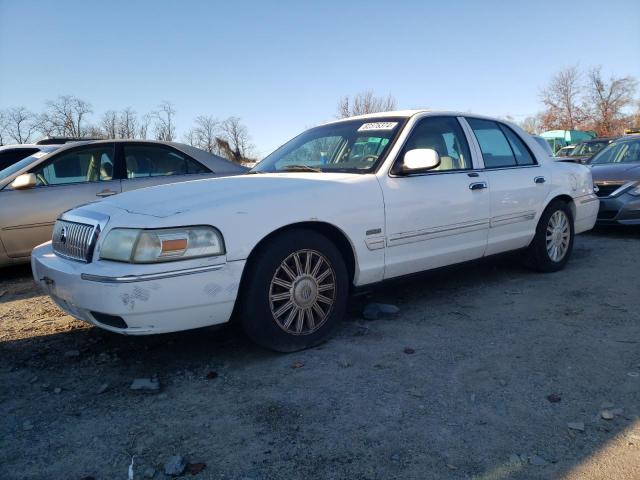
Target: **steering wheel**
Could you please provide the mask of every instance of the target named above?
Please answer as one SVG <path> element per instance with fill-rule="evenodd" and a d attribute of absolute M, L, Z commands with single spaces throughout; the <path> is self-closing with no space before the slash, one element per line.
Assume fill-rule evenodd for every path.
<path fill-rule="evenodd" d="M 378 156 L 373 154 L 369 154 L 362 157 L 362 161 L 367 162 L 373 162 L 377 161 L 378 157 Z"/>

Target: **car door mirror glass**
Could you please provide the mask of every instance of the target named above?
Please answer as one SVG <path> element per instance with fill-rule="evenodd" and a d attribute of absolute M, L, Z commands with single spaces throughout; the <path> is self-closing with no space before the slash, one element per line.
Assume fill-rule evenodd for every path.
<path fill-rule="evenodd" d="M 37 179 L 35 173 L 26 173 L 22 174 L 15 178 L 11 184 L 11 187 L 16 190 L 27 189 L 35 187 L 37 184 Z"/>
<path fill-rule="evenodd" d="M 429 170 L 439 167 L 441 161 L 438 152 L 433 149 L 423 148 L 418 149 L 413 149 L 406 152 L 403 159 L 403 172 L 408 173 Z"/>

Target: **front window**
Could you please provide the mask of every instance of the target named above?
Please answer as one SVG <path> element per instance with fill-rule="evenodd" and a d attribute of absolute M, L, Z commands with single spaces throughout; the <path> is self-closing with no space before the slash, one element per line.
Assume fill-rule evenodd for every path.
<path fill-rule="evenodd" d="M 61 152 L 31 171 L 36 177 L 38 186 L 71 184 L 78 183 L 104 181 L 112 180 L 114 163 L 114 146 L 110 142 L 83 147 Z"/>
<path fill-rule="evenodd" d="M 626 141 L 614 142 L 602 150 L 592 158 L 591 164 L 608 164 L 631 163 L 640 162 L 640 139 L 630 141 Z"/>
<path fill-rule="evenodd" d="M 262 173 L 297 171 L 345 172 L 364 173 L 374 170 L 386 154 L 406 120 L 401 118 L 351 120 L 318 127 L 308 130 L 287 143 L 268 156 L 255 167 L 251 172 Z"/>

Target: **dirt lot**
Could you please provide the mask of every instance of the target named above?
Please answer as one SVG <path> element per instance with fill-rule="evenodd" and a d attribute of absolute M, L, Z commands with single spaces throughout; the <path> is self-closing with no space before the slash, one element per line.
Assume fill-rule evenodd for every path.
<path fill-rule="evenodd" d="M 347 479 L 504 478 L 640 479 L 640 230 L 602 230 L 578 237 L 570 264 L 563 272 L 550 275 L 530 274 L 509 257 L 441 272 L 351 301 L 349 317 L 329 344 L 304 352 L 283 356 L 259 349 L 230 327 L 143 338 L 120 337 L 80 323 L 63 314 L 34 288 L 28 268 L 4 270 L 0 282 L 0 479 L 125 479 L 134 454 L 136 479 L 156 469 L 155 478 L 164 478 L 163 465 L 173 455 L 180 454 L 207 467 L 194 478 L 257 479 Z M 402 309 L 398 317 L 366 322 L 359 314 L 367 301 L 394 303 Z M 160 392 L 147 393 L 130 390 L 132 379 L 157 375 L 161 383 Z"/>

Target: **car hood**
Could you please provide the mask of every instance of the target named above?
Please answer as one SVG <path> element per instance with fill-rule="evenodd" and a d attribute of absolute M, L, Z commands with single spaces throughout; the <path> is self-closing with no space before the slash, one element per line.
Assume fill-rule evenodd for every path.
<path fill-rule="evenodd" d="M 594 182 L 619 182 L 640 181 L 640 163 L 623 163 L 619 164 L 596 164 L 591 166 L 592 175 Z"/>
<path fill-rule="evenodd" d="M 367 175 L 338 173 L 283 173 L 279 174 L 253 174 L 191 181 L 146 188 L 120 194 L 104 200 L 98 204 L 124 210 L 130 213 L 163 218 L 192 211 L 225 208 L 245 209 L 266 197 L 273 198 L 282 209 L 295 200 L 295 192 L 304 192 L 306 197 L 311 191 L 322 190 L 338 183 L 356 182 Z"/>

